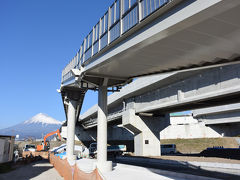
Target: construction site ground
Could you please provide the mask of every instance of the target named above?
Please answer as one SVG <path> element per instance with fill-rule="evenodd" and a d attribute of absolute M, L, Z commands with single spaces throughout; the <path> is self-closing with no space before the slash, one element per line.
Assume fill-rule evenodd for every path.
<path fill-rule="evenodd" d="M 107 179 L 110 179 L 115 176 L 121 174 L 125 175 L 125 171 L 129 171 L 129 168 L 134 168 L 133 172 L 141 171 L 145 169 L 137 169 L 141 167 L 146 169 L 152 171 L 151 168 L 157 169 L 162 172 L 157 174 L 159 175 L 167 171 L 165 178 L 167 179 L 171 179 L 172 173 L 169 177 L 169 172 L 180 174 L 189 174 L 214 178 L 227 179 L 239 179 L 240 176 L 238 172 L 239 170 L 236 172 L 223 171 L 219 174 L 219 169 L 202 169 L 201 167 L 189 165 L 188 162 L 198 162 L 230 164 L 236 164 L 240 165 L 240 160 L 224 158 L 210 157 L 201 157 L 199 153 L 208 147 L 219 146 L 223 146 L 229 148 L 235 148 L 239 146 L 235 138 L 207 138 L 205 139 L 190 139 L 184 140 L 180 139 L 170 140 L 162 140 L 160 144 L 176 144 L 178 153 L 173 155 L 169 155 L 148 157 L 138 157 L 140 158 L 153 159 L 159 159 L 160 161 L 164 161 L 179 162 L 180 167 L 173 166 L 159 163 L 158 165 L 152 165 L 130 161 L 129 162 L 115 159 L 110 157 L 113 162 L 119 164 L 119 165 L 113 168 L 116 170 L 108 175 L 106 174 Z M 42 161 L 35 162 L 28 164 L 10 172 L 11 173 L 0 174 L 0 179 L 14 179 L 18 180 L 25 179 L 32 179 L 36 180 L 45 179 L 63 179 L 52 165 L 47 161 L 42 160 Z M 19 142 L 18 144 L 20 149 L 26 145 L 24 144 L 37 144 L 41 142 Z M 51 142 L 51 147 L 58 146 L 66 142 Z M 125 157 L 134 158 L 134 157 L 139 158 L 131 154 L 124 156 Z M 187 166 L 183 167 L 183 162 L 187 162 Z M 177 178 L 174 173 L 175 179 L 182 179 L 182 176 Z M 82 142 L 76 142 L 76 144 L 80 144 Z M 115 172 L 119 172 L 116 175 Z M 123 163 L 124 165 L 120 165 Z"/>
<path fill-rule="evenodd" d="M 152 179 L 159 179 L 157 178 L 166 179 L 189 179 L 196 178 L 195 175 L 199 176 L 224 179 L 239 179 L 239 177 L 231 173 L 225 172 L 217 173 L 219 172 L 208 171 L 200 169 L 190 169 L 188 170 L 180 168 L 179 169 L 170 167 L 164 165 L 164 168 L 159 168 L 146 166 L 138 167 L 142 165 L 136 164 L 131 164 L 135 166 L 127 165 L 123 165 L 126 163 L 122 164 L 114 165 L 114 171 L 111 173 L 104 174 L 105 179 L 122 179 L 118 176 L 122 176 L 126 179 L 130 179 L 139 175 L 139 179 L 146 178 L 146 175 Z M 50 179 L 59 180 L 63 180 L 63 177 L 61 177 L 54 167 L 50 164 L 48 160 L 43 160 L 35 162 L 22 166 L 21 166 L 10 172 L 4 174 L 0 174 L 0 179 L 3 180 L 11 179 L 16 180 L 31 179 L 35 180 Z M 197 157 L 175 156 L 163 156 L 159 157 L 150 157 L 152 158 L 165 160 L 184 161 L 212 162 L 227 163 L 240 164 L 240 160 L 235 160 L 220 158 L 211 158 Z M 86 169 L 86 164 L 82 164 Z M 148 156 L 144 158 L 149 158 Z"/>
<path fill-rule="evenodd" d="M 156 156 L 151 157 L 151 158 L 155 158 L 167 160 L 184 161 L 189 161 L 206 162 L 210 162 L 225 163 L 240 164 L 240 160 L 230 159 L 224 158 L 208 157 L 202 157 L 186 156 L 177 156 L 171 155 L 173 156 L 160 156 L 156 157 Z"/>
<path fill-rule="evenodd" d="M 49 179 L 54 180 L 63 180 L 64 178 L 60 176 L 58 172 L 55 169 L 49 162 L 48 160 L 42 160 L 40 161 L 32 162 L 32 163 L 15 168 L 15 170 L 13 170 L 7 173 L 0 174 L 0 179 L 3 180 L 29 180 L 27 179 L 36 180 L 45 180 Z"/>
<path fill-rule="evenodd" d="M 199 153 L 207 148 L 212 147 L 216 147 L 221 146 L 225 148 L 238 148 L 239 146 L 240 137 L 224 137 L 220 138 L 202 138 L 184 139 L 163 139 L 161 140 L 161 144 L 175 144 L 176 146 L 177 151 L 180 153 L 186 154 Z"/>

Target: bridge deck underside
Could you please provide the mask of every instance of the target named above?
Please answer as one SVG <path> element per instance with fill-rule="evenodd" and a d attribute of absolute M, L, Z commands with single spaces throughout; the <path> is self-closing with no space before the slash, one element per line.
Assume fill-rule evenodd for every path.
<path fill-rule="evenodd" d="M 115 49 L 124 49 L 125 45 L 130 47 L 119 52 L 98 64 L 98 60 L 105 57 L 104 55 L 99 59 L 95 59 L 92 66 L 91 63 L 86 66 L 86 75 L 96 74 L 99 76 L 108 76 L 125 78 L 134 77 L 145 74 L 149 74 L 157 72 L 171 71 L 175 69 L 180 69 L 190 67 L 194 65 L 202 66 L 206 63 L 215 63 L 224 60 L 233 60 L 239 57 L 240 47 L 240 23 L 239 19 L 240 15 L 240 5 L 235 5 L 235 7 L 231 7 L 225 0 L 196 14 L 189 16 L 188 8 L 179 11 L 167 17 L 159 19 L 130 37 L 126 41 L 116 45 Z M 158 29 L 165 25 L 165 24 L 175 20 L 178 16 L 187 16 L 184 20 L 177 23 L 163 30 L 159 31 Z M 149 33 L 153 35 L 145 40 L 144 36 Z M 130 46 L 131 43 L 135 45 Z"/>

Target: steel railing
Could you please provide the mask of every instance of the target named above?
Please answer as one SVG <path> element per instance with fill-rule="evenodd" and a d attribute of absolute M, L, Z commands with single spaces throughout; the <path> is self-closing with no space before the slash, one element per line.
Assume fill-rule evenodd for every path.
<path fill-rule="evenodd" d="M 90 119 L 89 119 L 85 121 L 81 122 L 80 120 L 80 122 L 85 129 L 87 129 L 93 127 L 97 125 L 97 118 L 92 118 Z M 121 117 L 123 113 L 123 109 L 120 110 L 115 112 L 108 115 L 107 117 L 107 121 L 110 122 L 120 118 Z"/>
<path fill-rule="evenodd" d="M 107 46 L 119 38 L 123 34 L 130 30 L 133 27 L 140 23 L 151 14 L 156 11 L 170 2 L 175 0 L 116 0 L 109 8 L 107 12 L 104 15 L 94 27 L 83 41 L 81 46 L 79 50 L 75 56 L 66 67 L 62 70 L 62 84 L 72 78 L 73 74 L 71 73 L 71 69 L 78 68 L 85 62 L 97 54 L 101 51 Z"/>

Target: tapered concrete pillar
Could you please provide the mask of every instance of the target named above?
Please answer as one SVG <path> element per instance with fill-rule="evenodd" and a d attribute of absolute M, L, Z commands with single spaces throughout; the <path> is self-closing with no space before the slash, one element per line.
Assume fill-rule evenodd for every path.
<path fill-rule="evenodd" d="M 112 170 L 112 163 L 111 161 L 107 161 L 107 86 L 101 86 L 99 87 L 98 98 L 98 117 L 97 136 L 97 165 L 98 169 L 102 172 L 108 172 Z"/>
<path fill-rule="evenodd" d="M 169 115 L 161 116 L 159 117 L 141 116 L 136 115 L 134 109 L 127 109 L 129 110 L 125 111 L 122 117 L 122 122 L 124 127 L 128 129 L 132 132 L 134 133 L 134 143 L 135 155 L 140 156 L 160 156 L 161 154 L 160 137 L 160 132 L 164 129 L 170 124 L 170 120 Z"/>
<path fill-rule="evenodd" d="M 68 114 L 67 131 L 67 150 L 66 148 L 67 159 L 71 161 L 76 159 L 76 156 L 72 153 L 74 153 L 75 134 L 75 130 L 76 116 L 76 110 L 77 102 L 73 100 L 70 100 L 69 103 L 68 110 Z"/>

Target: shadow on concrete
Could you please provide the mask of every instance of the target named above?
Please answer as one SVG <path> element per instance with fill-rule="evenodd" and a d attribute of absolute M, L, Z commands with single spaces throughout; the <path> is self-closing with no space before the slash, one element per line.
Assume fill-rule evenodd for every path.
<path fill-rule="evenodd" d="M 187 153 L 180 153 L 180 152 L 172 154 L 166 154 L 164 155 L 171 156 L 180 156 L 197 157 L 209 157 L 224 158 L 236 160 L 240 160 L 240 148 L 224 148 L 218 147 L 220 148 L 208 148 L 199 153 L 185 154 Z"/>
<path fill-rule="evenodd" d="M 233 179 L 239 180 L 240 178 L 240 174 L 239 170 L 229 170 L 225 169 L 213 168 L 204 169 L 201 167 L 193 165 L 185 161 L 168 160 L 151 158 L 145 157 L 126 157 L 122 156 L 121 158 L 117 157 L 114 162 L 117 163 L 127 164 L 149 168 L 149 170 L 155 173 L 168 176 L 166 175 L 168 174 L 156 173 L 158 172 L 151 169 L 151 168 L 168 171 L 179 173 L 184 173 L 184 174 L 201 176 L 222 179 L 228 179 L 235 180 Z M 171 175 L 173 174 L 169 173 L 169 177 L 173 176 Z"/>
<path fill-rule="evenodd" d="M 47 160 L 41 160 L 39 161 L 33 162 L 29 164 L 25 165 L 19 165 L 15 166 L 15 170 L 13 170 L 7 173 L 4 173 L 0 174 L 0 179 L 3 180 L 24 180 L 31 179 L 50 169 L 53 168 L 50 164 L 49 166 L 49 161 Z"/>

